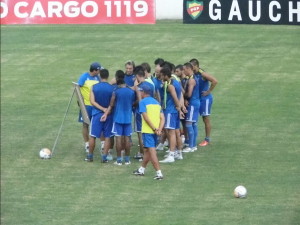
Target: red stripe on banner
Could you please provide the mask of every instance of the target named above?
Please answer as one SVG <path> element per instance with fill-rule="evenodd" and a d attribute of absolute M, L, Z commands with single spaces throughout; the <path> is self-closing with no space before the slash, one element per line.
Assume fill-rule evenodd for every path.
<path fill-rule="evenodd" d="M 155 24 L 155 0 L 105 0 L 101 1 L 97 0 L 86 1 L 66 0 L 54 0 L 50 1 L 46 0 L 41 1 L 21 0 L 1 0 L 0 6 L 1 20 L 1 24 Z"/>

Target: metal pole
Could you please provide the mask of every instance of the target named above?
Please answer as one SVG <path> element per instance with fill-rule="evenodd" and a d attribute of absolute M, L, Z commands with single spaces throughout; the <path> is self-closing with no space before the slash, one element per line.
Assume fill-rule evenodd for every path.
<path fill-rule="evenodd" d="M 68 104 L 63 120 L 60 127 L 55 141 L 52 149 L 52 156 L 53 156 L 58 140 L 62 130 L 63 126 L 65 120 L 70 107 L 70 105 L 72 101 L 75 91 L 75 87 L 73 91 L 73 92 Z"/>

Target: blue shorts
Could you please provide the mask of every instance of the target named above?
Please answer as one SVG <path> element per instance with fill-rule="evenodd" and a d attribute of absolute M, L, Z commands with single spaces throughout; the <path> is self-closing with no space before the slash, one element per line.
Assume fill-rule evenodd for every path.
<path fill-rule="evenodd" d="M 93 106 L 87 105 L 85 105 L 88 115 L 88 116 L 91 121 L 92 116 L 92 112 Z M 82 116 L 81 110 L 80 109 L 79 114 L 78 122 L 84 122 Z"/>
<path fill-rule="evenodd" d="M 173 130 L 181 128 L 180 127 L 180 122 L 179 113 L 164 113 L 165 119 L 165 123 L 164 127 L 165 129 L 169 129 Z"/>
<path fill-rule="evenodd" d="M 189 105 L 187 109 L 188 112 L 186 114 L 185 121 L 190 122 L 196 122 L 198 121 L 199 113 L 199 107 L 193 106 L 194 105 Z"/>
<path fill-rule="evenodd" d="M 209 98 L 207 98 L 201 99 L 200 103 L 201 102 L 199 110 L 199 114 L 202 116 L 209 116 L 211 113 L 211 109 L 213 102 L 213 98 L 211 97 Z"/>
<path fill-rule="evenodd" d="M 116 136 L 131 136 L 132 134 L 132 130 L 131 123 L 129 124 L 122 124 L 114 122 L 113 125 L 112 129 L 112 133 Z"/>
<path fill-rule="evenodd" d="M 157 136 L 156 134 L 142 133 L 143 145 L 146 148 L 156 148 L 157 142 Z"/>
<path fill-rule="evenodd" d="M 90 133 L 89 135 L 96 138 L 100 138 L 102 133 L 105 138 L 108 138 L 112 136 L 112 132 L 111 134 L 112 128 L 112 124 L 113 122 L 111 114 L 110 116 L 109 114 L 105 122 L 102 122 L 100 121 L 101 117 L 104 113 L 99 113 L 95 115 L 92 118 L 90 126 Z"/>
<path fill-rule="evenodd" d="M 141 132 L 142 124 L 142 117 L 140 113 L 135 113 L 135 132 Z"/>

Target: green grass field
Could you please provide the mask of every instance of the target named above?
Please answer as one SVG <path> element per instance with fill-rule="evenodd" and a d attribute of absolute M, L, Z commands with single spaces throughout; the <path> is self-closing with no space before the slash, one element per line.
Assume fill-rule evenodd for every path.
<path fill-rule="evenodd" d="M 230 225 L 253 224 L 261 225 L 276 224 L 281 225 L 300 224 L 300 93 L 300 64 L 300 26 L 230 25 L 187 25 L 180 22 L 160 21 L 155 25 L 109 25 L 1 26 L 1 225 L 77 225 L 82 224 L 121 225 L 173 225 L 226 224 Z M 157 56 L 177 64 L 184 63 L 193 58 L 198 58 L 203 68 L 215 76 L 219 82 L 214 91 L 213 113 L 211 117 L 213 128 L 211 145 L 194 153 L 187 153 L 183 161 L 161 166 L 166 179 L 159 181 L 153 181 L 154 170 L 150 164 L 145 177 L 136 177 L 130 174 L 141 164 L 135 160 L 130 166 L 117 167 L 111 164 L 101 164 L 97 155 L 93 163 L 85 163 L 81 127 L 77 122 L 78 108 L 74 98 L 52 160 L 41 160 L 38 156 L 39 150 L 44 147 L 52 148 L 73 89 L 71 81 L 77 81 L 80 74 L 87 71 L 91 62 L 99 61 L 114 74 L 117 69 L 123 69 L 125 60 L 132 59 L 138 64 L 146 61 L 152 65 Z M 248 188 L 248 196 L 245 200 L 233 198 L 233 189 L 240 183 Z M 203 123 L 199 121 L 199 142 L 204 136 Z M 134 134 L 135 145 L 132 150 L 133 155 L 137 150 L 136 134 Z M 165 153 L 159 153 L 160 160 Z"/>

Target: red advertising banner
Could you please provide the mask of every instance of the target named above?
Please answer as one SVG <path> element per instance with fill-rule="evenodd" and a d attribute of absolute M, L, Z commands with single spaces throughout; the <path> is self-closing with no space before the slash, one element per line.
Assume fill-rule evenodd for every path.
<path fill-rule="evenodd" d="M 30 0 L 1 0 L 0 7 L 0 12 L 1 24 L 155 24 L 155 0 L 76 0 L 42 0 L 38 1 Z"/>

